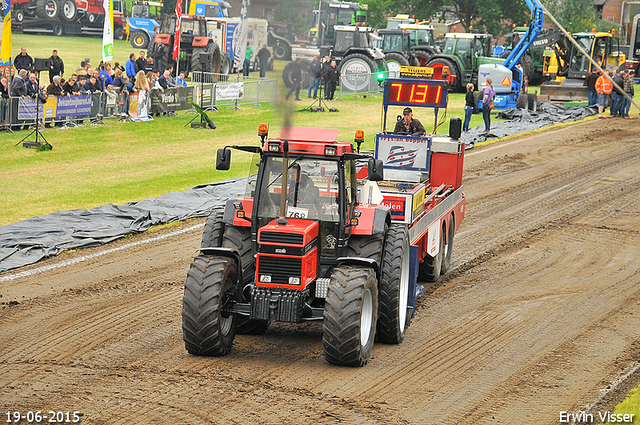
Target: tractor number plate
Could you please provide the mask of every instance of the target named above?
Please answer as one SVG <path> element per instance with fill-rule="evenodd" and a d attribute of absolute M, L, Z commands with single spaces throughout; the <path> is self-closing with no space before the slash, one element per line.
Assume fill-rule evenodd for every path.
<path fill-rule="evenodd" d="M 287 217 L 292 218 L 308 219 L 308 215 L 309 209 L 293 207 L 287 207 Z"/>

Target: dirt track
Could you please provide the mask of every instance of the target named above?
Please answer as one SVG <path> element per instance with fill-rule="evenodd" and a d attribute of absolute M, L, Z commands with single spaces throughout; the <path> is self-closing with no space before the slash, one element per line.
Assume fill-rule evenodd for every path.
<path fill-rule="evenodd" d="M 231 354 L 222 358 L 200 358 L 188 355 L 183 346 L 180 315 L 183 284 L 190 261 L 200 243 L 201 231 L 192 231 L 154 243 L 136 246 L 72 265 L 0 283 L 0 414 L 10 411 L 81 411 L 86 424 L 334 424 L 483 424 L 504 423 L 559 424 L 559 411 L 575 411 L 594 401 L 605 387 L 640 359 L 640 120 L 600 120 L 473 149 L 466 158 L 465 189 L 467 196 L 467 216 L 455 240 L 453 272 L 431 295 L 420 299 L 417 314 L 400 346 L 376 344 L 369 365 L 358 369 L 329 366 L 323 359 L 320 324 L 273 325 L 264 336 L 237 336 Z M 81 251 L 43 262 L 50 265 L 101 250 Z M 146 235 L 113 244 L 109 248 L 150 237 Z M 203 221 L 184 222 L 185 228 Z"/>

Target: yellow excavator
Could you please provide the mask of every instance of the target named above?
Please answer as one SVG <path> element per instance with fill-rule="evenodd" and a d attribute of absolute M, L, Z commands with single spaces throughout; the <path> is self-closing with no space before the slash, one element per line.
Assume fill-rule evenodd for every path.
<path fill-rule="evenodd" d="M 592 71 L 593 64 L 565 37 L 560 39 L 545 51 L 543 73 L 550 80 L 542 84 L 540 90 L 540 96 L 549 96 L 549 102 L 559 103 L 581 101 L 588 101 L 588 90 L 584 84 L 587 75 Z M 615 36 L 615 29 L 610 32 L 598 32 L 594 31 L 573 34 L 572 38 L 582 47 L 584 51 L 604 69 L 610 70 L 623 68 L 626 58 L 625 54 L 620 52 L 619 41 Z"/>

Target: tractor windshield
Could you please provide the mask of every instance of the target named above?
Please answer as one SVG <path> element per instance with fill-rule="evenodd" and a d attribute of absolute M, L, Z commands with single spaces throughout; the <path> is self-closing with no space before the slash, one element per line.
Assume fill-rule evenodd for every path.
<path fill-rule="evenodd" d="M 403 46 L 403 36 L 400 34 L 385 34 L 382 45 L 382 50 L 386 52 L 397 51 L 404 51 L 406 46 Z"/>
<path fill-rule="evenodd" d="M 434 44 L 433 30 L 424 30 L 420 29 L 422 30 L 417 30 L 415 36 L 415 41 L 416 45 L 426 45 L 433 46 Z"/>
<path fill-rule="evenodd" d="M 353 31 L 346 30 L 342 31 L 335 31 L 335 46 L 334 50 L 337 52 L 343 52 L 352 47 L 368 48 L 369 46 L 368 39 L 365 32 L 359 31 Z"/>
<path fill-rule="evenodd" d="M 141 18 L 151 18 L 150 14 L 149 7 L 148 5 L 143 5 L 137 4 L 139 5 L 134 5 L 132 8 L 131 15 L 132 17 Z"/>
<path fill-rule="evenodd" d="M 337 201 L 339 190 L 338 161 L 319 160 L 292 157 L 288 169 L 286 204 L 286 216 L 291 217 L 333 222 L 339 222 L 339 206 Z M 282 158 L 270 157 L 265 161 L 260 192 L 258 211 L 258 227 L 261 227 L 273 219 L 279 217 L 282 188 L 282 177 L 283 169 Z"/>

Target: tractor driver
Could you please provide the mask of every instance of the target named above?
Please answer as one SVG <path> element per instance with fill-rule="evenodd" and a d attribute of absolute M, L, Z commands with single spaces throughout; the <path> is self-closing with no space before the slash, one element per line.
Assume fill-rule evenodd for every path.
<path fill-rule="evenodd" d="M 289 182 L 289 191 L 287 197 L 290 206 L 295 207 L 313 207 L 310 211 L 313 218 L 317 218 L 319 210 L 318 206 L 319 198 L 319 191 L 310 177 L 306 173 L 302 172 L 299 164 L 294 164 L 289 170 L 288 180 Z"/>
<path fill-rule="evenodd" d="M 403 117 L 399 118 L 396 124 L 394 131 L 395 134 L 402 134 L 416 136 L 423 136 L 426 132 L 424 127 L 419 120 L 413 118 L 412 108 L 406 107 L 403 111 Z"/>

